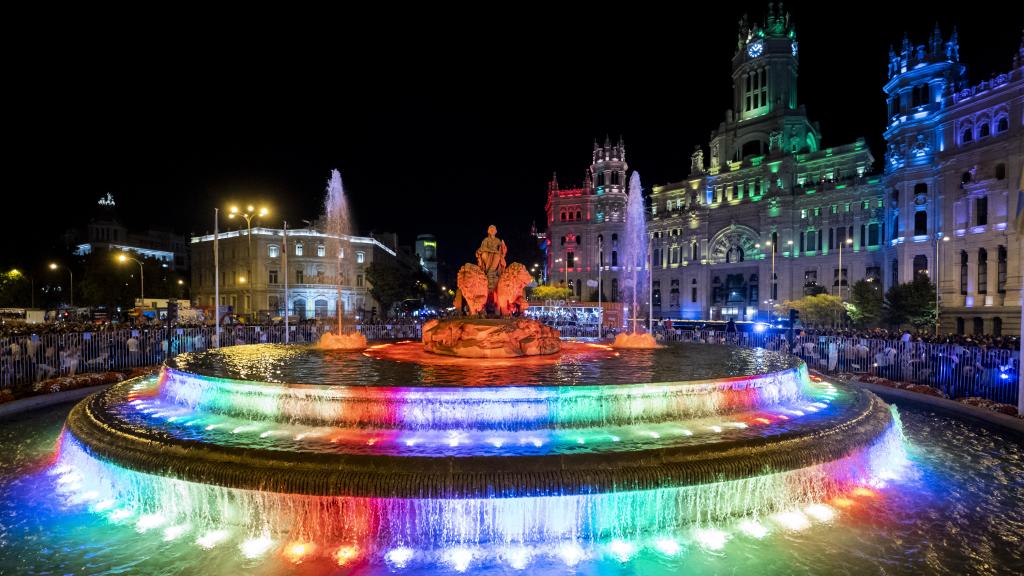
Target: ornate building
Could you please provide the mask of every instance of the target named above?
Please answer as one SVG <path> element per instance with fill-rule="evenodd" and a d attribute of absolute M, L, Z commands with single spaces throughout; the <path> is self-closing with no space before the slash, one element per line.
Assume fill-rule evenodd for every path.
<path fill-rule="evenodd" d="M 627 198 L 627 169 L 625 145 L 621 138 L 614 146 L 607 137 L 603 146 L 594 143 L 591 162 L 581 187 L 561 188 L 555 175 L 549 184 L 546 209 L 548 226 L 546 256 L 547 279 L 551 283 L 564 286 L 568 283 L 579 300 L 595 300 L 599 265 L 602 269 L 603 300 L 617 300 L 620 292 L 620 243 L 624 241 L 625 213 Z"/>
<path fill-rule="evenodd" d="M 653 309 L 655 318 L 764 319 L 774 303 L 822 292 L 847 298 L 851 284 L 864 278 L 887 287 L 925 273 L 939 279 L 943 329 L 950 331 L 995 333 L 1020 331 L 1020 239 L 1008 224 L 1016 210 L 1016 191 L 1021 184 L 1024 100 L 1021 55 L 1014 58 L 1013 71 L 967 89 L 955 34 L 944 42 L 937 30 L 927 46 L 912 47 L 906 40 L 900 53 L 891 55 L 886 93 L 891 104 L 884 168 L 877 165 L 864 140 L 825 148 L 819 126 L 808 118 L 797 92 L 799 45 L 789 16 L 771 6 L 762 26 L 742 20 L 732 65 L 733 105 L 711 136 L 708 160 L 698 145 L 691 157 L 687 179 L 651 188 L 649 200 Z M 597 262 L 605 264 L 605 296 L 614 299 L 618 290 L 617 238 L 623 235 L 626 171 L 625 146 L 596 147 L 583 187 L 562 190 L 554 179 L 549 186 L 547 207 L 553 281 L 560 282 L 560 258 L 569 265 L 567 277 L 576 292 L 596 278 Z"/>
<path fill-rule="evenodd" d="M 377 303 L 371 299 L 365 269 L 375 260 L 397 257 L 397 251 L 374 238 L 352 236 L 343 238 L 341 242 L 314 228 L 289 229 L 287 233 L 287 253 L 282 229 L 254 227 L 252 231 L 252 252 L 250 256 L 246 229 L 219 233 L 220 305 L 236 312 L 252 312 L 259 318 L 283 316 L 285 306 L 285 282 L 288 284 L 288 312 L 299 319 L 337 317 L 339 265 L 347 271 L 341 276 L 342 302 L 346 316 L 368 316 Z M 214 234 L 192 237 L 192 301 L 199 307 L 213 308 L 215 288 Z M 251 279 L 245 272 L 253 269 Z"/>

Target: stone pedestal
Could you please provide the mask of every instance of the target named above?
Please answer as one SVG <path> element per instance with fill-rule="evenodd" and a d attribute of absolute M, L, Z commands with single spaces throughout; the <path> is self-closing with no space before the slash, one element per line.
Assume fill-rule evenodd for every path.
<path fill-rule="evenodd" d="M 504 358 L 552 354 L 560 350 L 560 335 L 558 330 L 544 325 L 537 321 L 523 318 L 493 319 L 460 318 L 444 320 L 433 320 L 423 325 L 422 340 L 426 351 L 437 354 L 473 358 Z"/>

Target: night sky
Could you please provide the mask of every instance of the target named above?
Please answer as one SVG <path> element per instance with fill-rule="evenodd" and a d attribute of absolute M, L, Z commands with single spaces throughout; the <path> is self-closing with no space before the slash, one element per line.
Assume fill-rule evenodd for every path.
<path fill-rule="evenodd" d="M 397 231 L 405 244 L 424 231 L 439 236 L 441 256 L 454 264 L 468 260 L 490 222 L 505 230 L 542 226 L 547 181 L 556 170 L 563 185 L 581 182 L 594 138 L 625 136 L 630 167 L 640 172 L 645 188 L 685 177 L 694 144 L 706 144 L 731 102 L 730 64 L 742 9 L 726 2 L 713 13 L 697 13 L 681 4 L 671 12 L 554 14 L 516 4 L 500 5 L 513 13 L 484 12 L 409 14 L 400 22 L 367 16 L 311 15 L 299 22 L 277 14 L 233 15 L 229 18 L 141 18 L 143 25 L 78 26 L 71 22 L 49 26 L 18 52 L 4 92 L 15 100 L 6 113 L 8 187 L 4 201 L 13 229 L 0 249 L 0 265 L 30 267 L 54 254 L 62 230 L 86 222 L 98 198 L 110 191 L 131 228 L 166 225 L 186 234 L 211 231 L 213 208 L 235 201 L 263 201 L 273 209 L 273 226 L 283 218 L 297 225 L 318 215 L 329 169 L 340 168 L 360 232 Z M 924 2 L 859 3 L 788 2 L 801 47 L 800 100 L 821 126 L 826 147 L 866 137 L 878 161 L 885 110 L 882 93 L 888 49 L 908 31 L 914 44 L 925 43 L 937 20 L 947 38 L 954 23 L 958 26 L 962 59 L 973 83 L 1008 70 L 1021 40 L 1024 11 L 1004 2 L 971 2 L 976 12 L 955 12 Z M 752 19 L 762 21 L 765 2 L 745 6 Z"/>

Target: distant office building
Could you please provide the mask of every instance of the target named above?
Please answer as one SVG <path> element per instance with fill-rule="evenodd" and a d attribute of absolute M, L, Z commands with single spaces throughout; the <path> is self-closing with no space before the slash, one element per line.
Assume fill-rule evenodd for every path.
<path fill-rule="evenodd" d="M 431 276 L 435 282 L 438 282 L 438 272 L 437 241 L 433 234 L 421 234 L 417 236 L 415 247 L 415 253 L 419 261 L 419 266 Z"/>

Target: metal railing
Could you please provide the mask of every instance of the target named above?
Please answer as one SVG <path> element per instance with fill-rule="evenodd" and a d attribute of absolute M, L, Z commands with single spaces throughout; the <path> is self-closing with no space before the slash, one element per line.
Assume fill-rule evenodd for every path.
<path fill-rule="evenodd" d="M 799 336 L 790 347 L 783 336 L 777 334 L 737 333 L 728 334 L 721 331 L 677 331 L 667 336 L 669 340 L 737 345 L 789 352 L 803 359 L 810 368 L 828 374 L 850 374 L 875 376 L 902 383 L 927 385 L 941 391 L 949 398 L 979 397 L 1006 404 L 1016 405 L 1018 400 L 1018 376 L 1020 368 L 1020 351 L 974 346 L 835 336 Z"/>
<path fill-rule="evenodd" d="M 0 337 L 0 388 L 23 386 L 46 379 L 83 373 L 131 369 L 159 364 L 168 356 L 184 352 L 201 351 L 216 346 L 216 333 L 213 327 L 110 329 L 101 331 L 8 336 Z M 284 342 L 284 326 L 232 326 L 221 328 L 221 346 Z M 356 327 L 371 340 L 420 339 L 419 324 L 376 324 Z M 335 326 L 327 324 L 305 324 L 290 327 L 289 341 L 295 343 L 314 342 Z"/>

